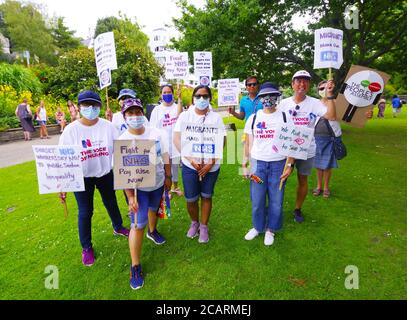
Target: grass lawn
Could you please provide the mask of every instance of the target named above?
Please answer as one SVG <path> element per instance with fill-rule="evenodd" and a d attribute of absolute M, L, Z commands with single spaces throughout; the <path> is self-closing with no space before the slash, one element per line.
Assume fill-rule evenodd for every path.
<path fill-rule="evenodd" d="M 291 213 L 294 208 L 296 180 L 294 176 L 288 182 L 286 191 L 284 228 L 277 236 L 273 247 L 265 247 L 261 236 L 250 242 L 242 239 L 251 226 L 251 205 L 249 199 L 249 183 L 238 176 L 238 165 L 224 164 L 216 187 L 210 226 L 210 241 L 206 246 L 185 237 L 189 221 L 184 201 L 177 198 L 172 205 L 172 219 L 159 222 L 159 230 L 168 238 L 164 246 L 157 246 L 147 239 L 143 242 L 142 265 L 146 276 L 144 288 L 133 292 L 129 286 L 130 257 L 127 240 L 113 236 L 109 218 L 97 193 L 93 223 L 93 242 L 97 259 L 95 265 L 90 268 L 82 266 L 76 214 L 77 209 L 73 194 L 68 195 L 69 218 L 65 221 L 63 209 L 55 195 L 39 195 L 34 161 L 0 170 L 0 299 L 249 299 L 407 299 L 407 111 L 403 107 L 403 113 L 394 120 L 391 115 L 391 108 L 387 107 L 385 120 L 371 119 L 365 129 L 356 129 L 343 125 L 344 141 L 348 148 L 348 157 L 340 161 L 340 168 L 334 171 L 331 184 L 332 198 L 326 199 L 309 195 L 303 208 L 306 221 L 301 225 L 295 223 Z M 349 265 L 357 266 L 359 271 L 359 290 L 345 289 L 345 268 Z M 50 264 L 59 269 L 59 290 L 47 290 L 44 285 L 47 275 L 44 270 Z M 123 194 L 117 193 L 125 224 L 129 226 Z M 310 178 L 310 191 L 315 187 L 315 174 Z M 242 122 L 235 120 L 241 128 Z"/>

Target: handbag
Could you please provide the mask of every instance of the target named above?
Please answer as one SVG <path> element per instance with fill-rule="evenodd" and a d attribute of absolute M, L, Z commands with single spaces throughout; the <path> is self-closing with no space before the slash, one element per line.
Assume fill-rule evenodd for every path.
<path fill-rule="evenodd" d="M 336 137 L 330 124 L 328 120 L 325 121 L 325 122 L 328 129 L 331 135 L 332 140 L 333 138 L 333 143 L 334 153 L 337 160 L 341 160 L 347 156 L 347 150 L 345 145 L 342 140 L 341 136 L 337 137 Z"/>

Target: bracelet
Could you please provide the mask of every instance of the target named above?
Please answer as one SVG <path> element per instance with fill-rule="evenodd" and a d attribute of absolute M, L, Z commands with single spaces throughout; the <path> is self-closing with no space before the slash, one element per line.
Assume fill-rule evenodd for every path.
<path fill-rule="evenodd" d="M 329 97 L 326 98 L 329 100 L 335 100 L 335 97 L 333 96 Z"/>
<path fill-rule="evenodd" d="M 166 174 L 165 178 L 168 179 L 172 179 L 172 176 L 167 176 Z"/>

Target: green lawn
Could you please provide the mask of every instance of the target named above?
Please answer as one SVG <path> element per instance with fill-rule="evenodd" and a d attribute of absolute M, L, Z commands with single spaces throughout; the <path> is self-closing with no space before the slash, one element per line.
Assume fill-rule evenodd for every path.
<path fill-rule="evenodd" d="M 67 221 L 56 195 L 39 195 L 34 162 L 7 168 L 0 170 L 0 299 L 321 299 L 407 299 L 407 166 L 407 110 L 394 120 L 388 106 L 385 120 L 372 119 L 364 130 L 343 126 L 344 140 L 348 148 L 348 157 L 340 162 L 340 169 L 335 170 L 331 184 L 332 199 L 308 197 L 303 208 L 306 220 L 301 226 L 293 221 L 291 212 L 294 206 L 296 182 L 294 176 L 289 180 L 286 191 L 284 228 L 277 236 L 273 247 L 263 246 L 263 236 L 249 242 L 242 239 L 251 226 L 251 208 L 249 198 L 249 183 L 238 176 L 238 165 L 224 164 L 217 185 L 210 227 L 210 241 L 206 246 L 185 237 L 189 222 L 184 202 L 181 198 L 174 201 L 171 220 L 160 221 L 159 229 L 167 238 L 167 243 L 160 247 L 145 239 L 141 262 L 146 276 L 144 289 L 132 291 L 129 286 L 129 272 L 130 258 L 126 239 L 113 236 L 108 216 L 98 195 L 95 205 L 95 214 L 93 218 L 93 242 L 97 257 L 95 265 L 90 268 L 83 267 L 77 229 L 76 204 L 72 193 L 68 197 L 69 215 Z M 353 264 L 359 268 L 359 290 L 347 290 L 344 285 L 346 276 L 345 267 Z M 56 265 L 59 271 L 59 290 L 49 290 L 44 287 L 47 265 Z M 129 225 L 123 195 L 117 192 L 126 226 Z M 311 176 L 310 191 L 315 185 L 315 176 Z"/>

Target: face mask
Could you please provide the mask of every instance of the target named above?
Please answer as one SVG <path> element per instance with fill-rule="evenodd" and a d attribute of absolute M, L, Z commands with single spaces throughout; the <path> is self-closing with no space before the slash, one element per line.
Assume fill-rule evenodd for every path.
<path fill-rule="evenodd" d="M 163 101 L 167 103 L 171 103 L 173 100 L 173 94 L 163 94 L 162 97 Z"/>
<path fill-rule="evenodd" d="M 278 96 L 272 95 L 268 95 L 261 98 L 260 97 L 260 102 L 261 102 L 264 108 L 271 108 L 275 107 L 278 101 Z"/>
<path fill-rule="evenodd" d="M 204 110 L 209 107 L 209 99 L 206 99 L 202 98 L 198 99 L 194 98 L 194 104 L 198 110 Z"/>
<path fill-rule="evenodd" d="M 324 90 L 319 90 L 319 95 L 323 98 L 327 97 L 326 96 L 326 88 L 322 89 Z"/>
<path fill-rule="evenodd" d="M 81 107 L 80 114 L 85 118 L 92 121 L 99 117 L 100 112 L 100 108 L 98 107 L 93 106 L 90 106 L 86 107 Z"/>
<path fill-rule="evenodd" d="M 126 122 L 129 126 L 131 128 L 135 129 L 139 129 L 143 127 L 145 122 L 145 120 L 144 116 L 130 116 L 126 118 Z"/>

